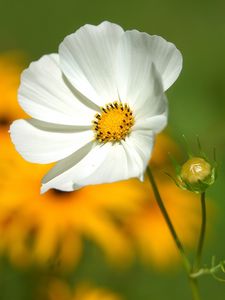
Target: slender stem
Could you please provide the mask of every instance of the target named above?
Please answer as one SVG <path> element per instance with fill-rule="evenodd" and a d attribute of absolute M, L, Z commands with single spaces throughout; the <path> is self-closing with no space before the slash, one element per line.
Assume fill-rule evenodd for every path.
<path fill-rule="evenodd" d="M 197 279 L 194 279 L 189 277 L 189 280 L 192 293 L 192 299 L 195 300 L 200 300 L 200 296 L 199 291 Z"/>
<path fill-rule="evenodd" d="M 185 253 L 183 246 L 179 238 L 171 221 L 160 194 L 156 183 L 150 168 L 149 166 L 147 169 L 147 174 L 149 178 L 155 197 L 155 198 L 163 216 L 169 229 L 175 243 L 179 251 L 183 261 L 183 263 L 189 278 L 189 281 L 192 293 L 192 299 L 195 300 L 200 300 L 200 298 L 197 280 L 195 278 L 191 278 L 190 275 L 192 271 L 192 268 L 188 258 Z"/>
<path fill-rule="evenodd" d="M 195 265 L 196 269 L 199 269 L 201 265 L 202 253 L 204 243 L 206 227 L 206 207 L 205 196 L 205 192 L 201 193 L 201 209 L 202 219 L 201 228 L 198 245 L 196 257 L 196 261 Z"/>
<path fill-rule="evenodd" d="M 191 271 L 191 266 L 187 257 L 186 256 L 184 249 L 180 240 L 176 232 L 168 214 L 161 197 L 154 178 L 152 173 L 150 167 L 147 168 L 147 173 L 152 186 L 153 191 L 155 196 L 155 198 L 160 209 L 166 222 L 174 241 L 178 249 L 183 260 L 184 265 L 188 273 Z"/>

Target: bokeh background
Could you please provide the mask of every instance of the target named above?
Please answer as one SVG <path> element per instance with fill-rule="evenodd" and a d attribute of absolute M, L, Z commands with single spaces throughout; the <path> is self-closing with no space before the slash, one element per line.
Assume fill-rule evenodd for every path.
<path fill-rule="evenodd" d="M 186 159 L 181 135 L 185 134 L 191 146 L 196 150 L 196 135 L 199 135 L 206 152 L 212 157 L 212 149 L 216 147 L 219 166 L 219 174 L 217 182 L 208 192 L 209 221 L 203 263 L 210 264 L 211 257 L 215 254 L 218 260 L 225 259 L 225 204 L 224 197 L 225 185 L 225 2 L 221 0 L 180 1 L 176 0 L 135 1 L 71 0 L 67 1 L 49 0 L 27 1 L 29 0 L 12 1 L 0 0 L 0 37 L 0 200 L 0 300 L 103 300 L 190 299 L 190 293 L 187 281 L 177 254 L 160 214 L 155 206 L 148 183 L 141 184 L 134 180 L 117 184 L 86 188 L 80 192 L 69 194 L 49 192 L 43 197 L 39 197 L 39 181 L 46 168 L 26 163 L 17 155 L 8 138 L 7 132 L 9 124 L 13 119 L 24 117 L 23 112 L 17 107 L 16 96 L 20 73 L 32 61 L 47 53 L 57 52 L 57 47 L 64 37 L 86 23 L 97 24 L 106 19 L 119 24 L 125 29 L 135 29 L 162 36 L 168 40 L 174 42 L 183 55 L 184 67 L 180 77 L 167 93 L 170 106 L 169 125 L 165 133 L 158 138 L 152 163 L 169 211 L 174 220 L 177 229 L 191 256 L 195 246 L 199 223 L 199 201 L 188 192 L 181 192 L 165 177 L 163 171 L 171 171 L 167 157 L 167 152 L 171 152 L 181 160 Z M 225 299 L 225 285 L 214 280 L 210 277 L 203 277 L 200 281 L 200 287 L 204 300 L 213 299 Z"/>

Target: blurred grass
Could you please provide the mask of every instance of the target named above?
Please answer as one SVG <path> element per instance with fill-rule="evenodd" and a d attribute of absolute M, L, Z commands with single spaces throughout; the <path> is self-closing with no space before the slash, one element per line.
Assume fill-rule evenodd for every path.
<path fill-rule="evenodd" d="M 12 1 L 1 0 L 0 36 L 1 38 L 0 51 L 19 49 L 23 50 L 27 53 L 29 60 L 37 59 L 43 54 L 57 51 L 58 45 L 66 35 L 74 31 L 85 23 L 97 24 L 103 20 L 108 20 L 118 23 L 126 29 L 134 28 L 153 34 L 158 34 L 175 43 L 184 56 L 184 68 L 179 79 L 169 91 L 170 112 L 169 131 L 181 143 L 181 134 L 185 134 L 193 145 L 197 133 L 200 137 L 206 150 L 210 152 L 214 146 L 217 148 L 218 158 L 220 165 L 219 178 L 216 184 L 210 191 L 210 195 L 218 204 L 218 217 L 215 221 L 215 226 L 211 233 L 211 240 L 206 243 L 207 249 L 204 262 L 209 262 L 211 255 L 215 254 L 220 258 L 225 258 L 224 221 L 225 202 L 224 198 L 225 162 L 225 75 L 225 39 L 224 35 L 225 25 L 225 2 L 221 0 L 177 1 L 151 1 L 143 0 L 135 1 L 71 0 L 62 2 L 49 0 L 30 1 L 26 0 Z M 181 295 L 183 300 L 190 299 L 185 276 L 181 271 L 163 274 L 142 266 L 137 262 L 132 269 L 123 272 L 110 269 L 104 262 L 99 251 L 93 246 L 86 247 L 88 252 L 76 273 L 71 276 L 70 281 L 77 280 L 85 276 L 100 284 L 104 284 L 121 292 L 128 300 L 165 299 L 180 299 Z M 13 270 L 7 263 L 3 263 L 4 267 L 1 272 L 0 279 L 0 300 L 31 300 L 34 282 L 40 274 L 29 273 Z M 203 290 L 203 299 L 225 299 L 225 286 L 214 281 L 210 278 L 203 278 L 200 283 Z"/>

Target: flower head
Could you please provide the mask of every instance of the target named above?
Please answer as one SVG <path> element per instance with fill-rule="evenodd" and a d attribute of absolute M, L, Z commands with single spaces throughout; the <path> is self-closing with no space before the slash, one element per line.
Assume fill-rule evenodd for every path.
<path fill-rule="evenodd" d="M 23 72 L 19 92 L 19 104 L 33 119 L 15 121 L 11 127 L 11 137 L 19 153 L 28 161 L 41 164 L 57 162 L 43 179 L 42 193 L 52 188 L 67 191 L 71 191 L 86 185 L 113 182 L 135 177 L 142 178 L 151 155 L 155 134 L 161 131 L 167 123 L 167 100 L 164 93 L 176 80 L 181 70 L 182 64 L 182 56 L 175 46 L 158 36 L 153 36 L 133 30 L 125 31 L 118 25 L 103 21 L 99 26 L 87 25 L 83 26 L 74 33 L 66 37 L 59 47 L 59 54 L 45 55 L 39 60 L 30 64 L 29 68 Z"/>

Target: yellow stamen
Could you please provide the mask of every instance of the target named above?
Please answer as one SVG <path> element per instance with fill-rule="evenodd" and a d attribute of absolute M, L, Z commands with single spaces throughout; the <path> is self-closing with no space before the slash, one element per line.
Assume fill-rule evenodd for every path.
<path fill-rule="evenodd" d="M 116 101 L 117 102 L 110 103 L 105 106 L 101 108 L 101 114 L 96 114 L 93 123 L 93 129 L 95 132 L 95 139 L 99 142 L 117 142 L 121 140 L 124 140 L 126 136 L 130 133 L 130 130 L 134 123 L 134 117 L 132 112 L 129 106 Z"/>

